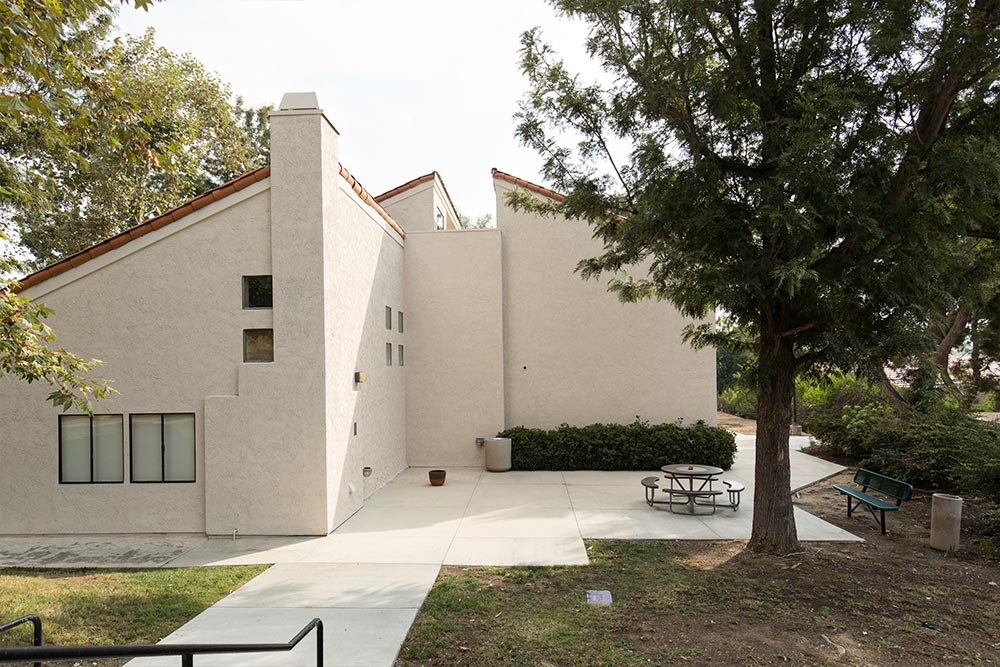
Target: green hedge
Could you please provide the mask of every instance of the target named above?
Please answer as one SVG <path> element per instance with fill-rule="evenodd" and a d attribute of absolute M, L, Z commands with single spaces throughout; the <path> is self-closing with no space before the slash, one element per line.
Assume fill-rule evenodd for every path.
<path fill-rule="evenodd" d="M 708 426 L 701 422 L 687 428 L 674 424 L 651 425 L 647 422 L 637 421 L 631 424 L 599 424 L 577 427 L 564 424 L 553 430 L 516 427 L 499 433 L 498 437 L 512 438 L 512 470 L 655 470 L 668 463 L 699 463 L 729 469 L 733 463 L 736 448 L 734 435 L 721 428 Z"/>

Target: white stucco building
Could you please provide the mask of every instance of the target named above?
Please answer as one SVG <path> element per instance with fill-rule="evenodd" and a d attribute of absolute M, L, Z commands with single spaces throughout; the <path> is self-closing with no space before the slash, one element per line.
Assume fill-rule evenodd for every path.
<path fill-rule="evenodd" d="M 310 94 L 289 94 L 271 117 L 271 164 L 25 278 L 21 293 L 55 308 L 51 323 L 65 348 L 105 363 L 98 371 L 120 392 L 96 407 L 94 416 L 63 413 L 46 402 L 47 387 L 0 378 L 0 534 L 72 533 L 326 534 L 359 509 L 366 498 L 408 466 L 482 466 L 484 453 L 474 440 L 511 426 L 553 427 L 563 423 L 699 420 L 715 423 L 715 352 L 690 350 L 679 337 L 686 320 L 666 303 L 620 304 L 601 282 L 582 280 L 574 271 L 577 261 L 600 250 L 586 224 L 515 212 L 504 203 L 504 192 L 520 187 L 547 198 L 558 194 L 495 170 L 497 229 L 464 230 L 441 178 L 434 172 L 373 198 L 340 162 L 337 131 Z"/>

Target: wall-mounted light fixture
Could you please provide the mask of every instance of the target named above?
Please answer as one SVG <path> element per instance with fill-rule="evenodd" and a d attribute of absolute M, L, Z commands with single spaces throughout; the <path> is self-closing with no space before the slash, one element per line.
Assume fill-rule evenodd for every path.
<path fill-rule="evenodd" d="M 367 478 L 371 476 L 373 471 L 372 467 L 368 466 L 364 466 L 363 469 L 363 477 Z"/>
<path fill-rule="evenodd" d="M 354 374 L 354 382 L 357 384 L 364 383 L 368 378 L 367 373 L 360 371 L 356 371 Z"/>

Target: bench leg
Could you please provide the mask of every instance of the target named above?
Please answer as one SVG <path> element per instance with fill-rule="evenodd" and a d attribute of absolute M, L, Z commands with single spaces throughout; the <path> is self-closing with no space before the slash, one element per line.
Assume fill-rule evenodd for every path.
<path fill-rule="evenodd" d="M 880 510 L 880 522 L 881 534 L 886 535 L 885 520 L 885 510 Z"/>
<path fill-rule="evenodd" d="M 847 514 L 848 518 L 850 518 L 852 514 L 852 498 L 848 494 L 847 499 Z"/>

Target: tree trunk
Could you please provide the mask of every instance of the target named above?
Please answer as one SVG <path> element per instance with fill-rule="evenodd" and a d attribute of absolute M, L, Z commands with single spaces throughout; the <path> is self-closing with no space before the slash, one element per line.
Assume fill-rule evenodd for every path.
<path fill-rule="evenodd" d="M 782 555 L 799 551 L 790 487 L 789 430 L 795 363 L 791 336 L 783 337 L 774 323 L 765 321 L 761 325 L 757 413 L 756 464 L 752 533 L 748 548 L 754 551 Z"/>

